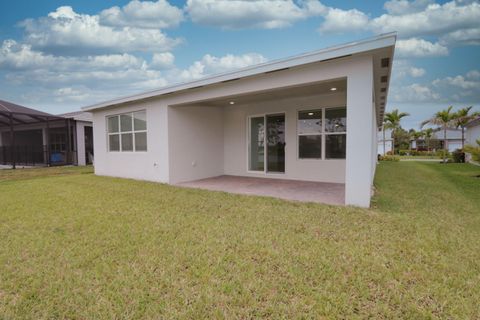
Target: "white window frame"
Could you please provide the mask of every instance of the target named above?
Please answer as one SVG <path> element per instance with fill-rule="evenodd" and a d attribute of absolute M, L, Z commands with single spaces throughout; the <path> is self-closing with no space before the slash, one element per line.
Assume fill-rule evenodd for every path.
<path fill-rule="evenodd" d="M 278 115 L 283 115 L 285 120 L 285 139 L 287 139 L 287 111 L 279 111 L 277 112 L 272 112 L 257 114 L 247 115 L 247 131 L 246 137 L 247 141 L 246 146 L 247 148 L 246 157 L 247 173 L 256 174 L 263 174 L 264 176 L 273 175 L 285 175 L 287 172 L 287 164 L 286 166 L 287 158 L 287 146 L 285 146 L 285 172 L 273 172 L 267 170 L 267 154 L 266 145 L 267 141 L 266 124 L 266 120 L 267 116 Z M 264 170 L 250 170 L 250 152 L 251 142 L 250 138 L 251 130 L 251 118 L 263 118 L 265 131 L 264 138 Z"/>
<path fill-rule="evenodd" d="M 111 152 L 115 153 L 122 152 L 129 153 L 144 152 L 148 152 L 148 136 L 147 139 L 147 145 L 146 150 L 136 150 L 135 133 L 145 133 L 147 136 L 148 124 L 146 124 L 147 129 L 143 130 L 135 130 L 134 125 L 134 114 L 142 112 L 145 112 L 145 120 L 147 123 L 147 114 L 146 110 L 137 110 L 135 111 L 118 114 L 106 116 L 107 140 L 107 152 Z M 131 126 L 132 130 L 128 131 L 121 131 L 121 123 L 120 119 L 122 115 L 130 115 L 132 122 Z M 122 150 L 122 134 L 132 134 L 132 150 Z M 119 136 L 119 150 L 110 150 L 110 136 L 117 135 Z M 108 125 L 109 125 L 109 119 L 117 116 L 118 126 L 118 132 L 114 132 L 110 133 Z"/>
<path fill-rule="evenodd" d="M 325 116 L 326 114 L 326 110 L 337 109 L 346 109 L 346 106 L 336 106 L 334 107 L 330 106 L 326 107 L 306 108 L 298 109 L 296 113 L 296 121 L 297 148 L 297 159 L 303 161 L 328 160 L 344 160 L 347 158 L 326 158 L 326 135 L 347 135 L 348 129 L 347 126 L 347 131 L 339 132 L 326 132 L 325 128 L 326 120 Z M 299 113 L 312 112 L 316 112 L 321 111 L 321 120 L 322 124 L 320 133 L 299 133 L 299 128 L 298 124 L 299 120 Z M 300 136 L 321 136 L 321 158 L 304 158 L 300 157 Z"/>

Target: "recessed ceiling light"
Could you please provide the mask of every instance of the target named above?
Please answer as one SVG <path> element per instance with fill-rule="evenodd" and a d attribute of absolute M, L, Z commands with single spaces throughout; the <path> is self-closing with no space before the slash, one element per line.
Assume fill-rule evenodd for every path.
<path fill-rule="evenodd" d="M 313 112 L 309 112 L 308 114 L 309 116 L 313 116 L 315 114 Z"/>
<path fill-rule="evenodd" d="M 230 105 L 234 105 L 236 103 L 234 101 L 230 101 L 229 103 Z"/>
<path fill-rule="evenodd" d="M 338 89 L 335 87 L 330 88 L 331 91 L 335 91 Z"/>

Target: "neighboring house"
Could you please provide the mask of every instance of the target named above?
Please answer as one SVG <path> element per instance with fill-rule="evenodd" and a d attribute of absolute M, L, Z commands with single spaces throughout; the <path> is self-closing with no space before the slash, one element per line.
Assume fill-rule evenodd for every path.
<path fill-rule="evenodd" d="M 119 98 L 82 109 L 93 113 L 95 157 L 95 174 L 149 180 L 173 184 L 224 175 L 264 178 L 327 182 L 341 184 L 344 188 L 345 204 L 369 207 L 377 155 L 377 130 L 382 125 L 389 84 L 396 35 L 391 33 L 360 41 L 271 62 L 127 97 Z"/>
<path fill-rule="evenodd" d="M 476 146 L 476 140 L 480 139 L 480 117 L 476 118 L 478 119 L 473 120 L 466 125 L 465 134 L 465 145 L 469 145 Z"/>
<path fill-rule="evenodd" d="M 77 165 L 84 166 L 82 165 L 93 164 L 94 156 L 93 137 L 93 133 L 92 114 L 88 112 L 78 111 L 76 112 L 67 113 L 59 115 L 60 116 L 71 120 L 72 118 L 75 132 L 74 135 L 76 138 L 76 143 L 74 146 L 77 153 Z"/>
<path fill-rule="evenodd" d="M 430 139 L 429 146 L 427 146 L 427 142 L 423 139 L 411 140 L 410 143 L 410 148 L 413 150 L 419 150 L 424 151 L 428 149 L 435 150 L 440 150 L 444 148 L 444 133 L 443 129 L 436 129 Z M 446 135 L 446 142 L 448 151 L 451 152 L 462 148 L 462 134 L 461 129 L 449 128 Z"/>
<path fill-rule="evenodd" d="M 82 112 L 60 115 L 53 115 L 5 101 L 0 100 L 0 164 L 13 166 L 20 165 L 26 166 L 47 165 L 84 165 L 93 159 L 93 134 L 91 114 Z"/>
<path fill-rule="evenodd" d="M 393 143 L 393 130 L 391 129 L 385 129 L 385 133 L 383 132 L 383 128 L 382 128 L 378 131 L 377 136 L 377 142 L 378 140 L 377 149 L 377 154 L 380 155 L 386 155 L 387 153 L 392 151 Z"/>

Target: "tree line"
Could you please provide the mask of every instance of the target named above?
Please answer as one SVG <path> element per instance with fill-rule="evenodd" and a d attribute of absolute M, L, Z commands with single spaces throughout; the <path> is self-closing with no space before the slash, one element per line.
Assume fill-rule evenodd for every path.
<path fill-rule="evenodd" d="M 422 139 L 427 143 L 427 150 L 430 149 L 430 142 L 434 132 L 439 130 L 443 130 L 443 161 L 446 162 L 447 152 L 447 129 L 457 129 L 461 128 L 462 138 L 462 151 L 465 151 L 465 128 L 468 123 L 480 116 L 480 112 L 472 112 L 472 106 L 462 108 L 455 112 L 452 111 L 453 107 L 449 106 L 448 108 L 437 112 L 430 118 L 422 122 L 420 126 L 420 130 L 411 129 L 407 131 L 402 128 L 400 123 L 403 118 L 411 115 L 405 112 L 401 112 L 397 109 L 385 114 L 383 125 L 383 131 L 384 151 L 385 149 L 385 130 L 391 129 L 393 136 L 392 153 L 395 154 L 396 150 L 402 149 L 410 149 L 410 141 Z M 428 125 L 432 125 L 436 128 L 424 128 Z"/>

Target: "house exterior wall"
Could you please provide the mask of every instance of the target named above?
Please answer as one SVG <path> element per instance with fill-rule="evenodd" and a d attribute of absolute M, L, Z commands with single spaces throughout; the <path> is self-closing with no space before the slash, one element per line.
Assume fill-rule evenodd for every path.
<path fill-rule="evenodd" d="M 462 140 L 460 139 L 456 139 L 452 140 L 447 140 L 447 147 L 449 152 L 453 152 L 458 149 L 461 149 L 462 147 Z"/>
<path fill-rule="evenodd" d="M 378 141 L 377 153 L 381 155 L 387 154 L 388 152 L 392 151 L 392 140 L 385 140 L 385 153 L 383 149 L 384 147 L 383 139 Z"/>
<path fill-rule="evenodd" d="M 364 207 L 369 207 L 373 180 L 376 157 L 374 157 L 374 150 L 377 146 L 376 138 L 372 139 L 372 135 L 376 135 L 375 111 L 373 104 L 373 62 L 371 56 L 364 56 L 356 59 L 354 64 L 350 66 L 347 81 L 347 126 L 348 130 L 347 141 L 347 149 L 346 170 L 345 193 L 346 204 L 354 205 Z"/>
<path fill-rule="evenodd" d="M 176 183 L 223 175 L 224 173 L 224 136 L 223 107 L 215 107 L 192 106 L 190 107 L 169 107 L 168 112 L 169 131 L 168 132 L 170 139 L 168 146 L 169 161 L 170 165 L 169 170 L 169 183 Z"/>
<path fill-rule="evenodd" d="M 246 132 L 248 114 L 258 114 L 273 111 L 286 111 L 287 131 L 287 166 L 284 178 L 337 182 L 346 182 L 346 204 L 369 207 L 372 182 L 375 171 L 377 142 L 376 137 L 375 109 L 373 105 L 373 64 L 371 55 L 366 55 L 306 65 L 270 74 L 264 74 L 235 81 L 213 85 L 206 88 L 192 89 L 178 93 L 93 111 L 95 158 L 95 174 L 173 183 L 219 174 L 248 175 L 245 171 L 247 165 Z M 296 106 L 281 105 L 277 100 L 277 106 L 267 105 L 247 106 L 243 109 L 227 106 L 223 111 L 211 110 L 207 112 L 213 119 L 223 120 L 223 144 L 217 135 L 220 130 L 219 125 L 212 126 L 212 121 L 205 119 L 199 106 L 198 112 L 193 106 L 190 111 L 207 122 L 194 124 L 195 116 L 187 116 L 188 109 L 178 110 L 180 104 L 200 104 L 204 100 L 253 93 L 260 91 L 299 85 L 347 77 L 347 135 L 346 160 L 296 160 Z M 106 116 L 136 111 L 146 110 L 148 152 L 107 152 Z M 198 149 L 202 145 L 207 146 L 213 153 Z M 195 144 L 191 138 L 197 136 L 200 144 Z M 182 126 L 185 120 L 194 127 Z M 221 162 L 221 150 L 223 146 L 223 166 Z M 212 161 L 210 165 L 205 164 L 206 159 Z M 213 138 L 213 142 L 203 140 Z"/>
<path fill-rule="evenodd" d="M 345 159 L 338 159 L 321 160 L 317 159 L 298 159 L 297 112 L 328 107 L 346 107 L 345 94 L 340 93 L 297 99 L 288 99 L 242 105 L 236 105 L 225 107 L 224 120 L 224 143 L 225 174 L 229 175 L 289 179 L 341 183 L 345 183 Z M 286 141 L 285 152 L 285 173 L 270 173 L 248 172 L 248 120 L 250 116 L 285 113 L 285 137 Z"/>
<path fill-rule="evenodd" d="M 480 139 L 480 124 L 473 126 L 467 128 L 466 130 L 465 137 L 466 139 L 465 144 L 476 146 L 476 140 L 479 139 Z"/>
<path fill-rule="evenodd" d="M 383 130 L 378 131 L 377 134 L 377 155 L 383 155 L 391 151 L 392 151 L 393 140 L 392 137 L 392 130 L 390 129 L 386 129 L 384 134 Z M 383 136 L 385 135 L 385 146 L 384 145 L 384 140 Z M 385 147 L 385 151 L 384 148 L 384 146 Z"/>
<path fill-rule="evenodd" d="M 154 101 L 138 102 L 108 110 L 101 110 L 93 113 L 93 122 L 95 161 L 95 174 L 99 175 L 120 177 L 169 183 L 168 138 L 168 119 L 167 115 L 168 109 L 167 105 L 158 100 Z M 109 152 L 107 149 L 107 139 L 106 116 L 128 112 L 146 110 L 147 124 L 147 152 Z"/>

